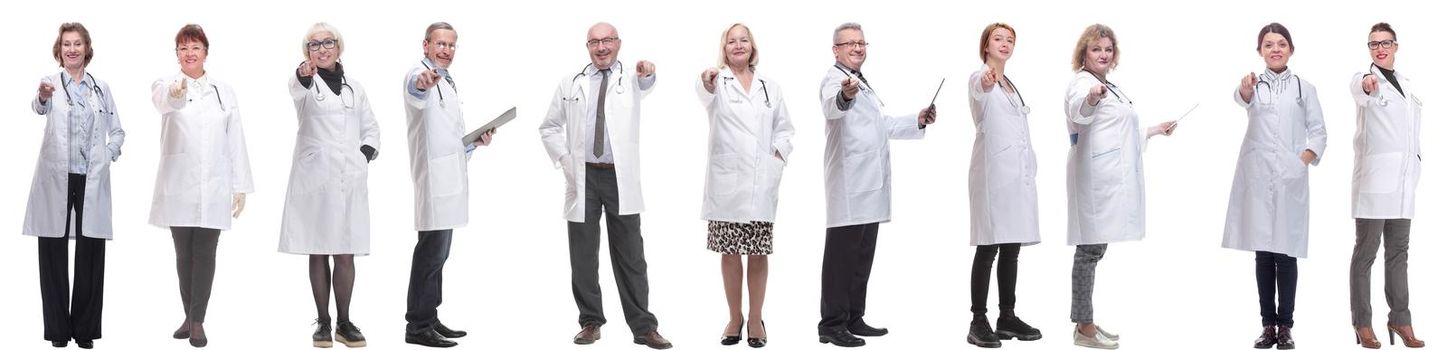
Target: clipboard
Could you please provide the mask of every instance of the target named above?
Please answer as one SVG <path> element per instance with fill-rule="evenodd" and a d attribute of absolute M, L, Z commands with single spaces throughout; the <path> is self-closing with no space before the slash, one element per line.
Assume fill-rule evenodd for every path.
<path fill-rule="evenodd" d="M 468 144 L 480 138 L 482 134 L 508 123 L 516 117 L 516 107 L 512 107 L 491 121 L 481 126 L 463 137 L 461 141 L 465 144 Z"/>

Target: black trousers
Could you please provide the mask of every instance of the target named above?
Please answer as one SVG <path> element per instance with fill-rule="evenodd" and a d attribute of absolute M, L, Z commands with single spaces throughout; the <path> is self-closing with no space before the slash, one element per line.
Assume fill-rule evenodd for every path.
<path fill-rule="evenodd" d="M 827 228 L 821 280 L 821 320 L 818 325 L 818 332 L 823 335 L 847 329 L 850 325 L 860 322 L 865 312 L 867 288 L 875 252 L 879 223 L 857 225 Z"/>
<path fill-rule="evenodd" d="M 193 227 L 171 227 L 173 242 L 175 246 L 177 272 L 181 297 L 187 321 L 204 322 L 208 306 L 216 270 L 216 254 L 220 231 L 216 229 Z"/>
<path fill-rule="evenodd" d="M 422 231 L 418 232 L 418 240 L 414 250 L 407 295 L 407 311 L 405 317 L 407 321 L 406 332 L 410 334 L 418 334 L 433 329 L 438 322 L 438 308 L 442 302 L 443 268 L 449 256 L 453 230 Z"/>
<path fill-rule="evenodd" d="M 607 232 L 611 264 L 626 322 L 636 337 L 657 329 L 658 322 L 655 315 L 648 310 L 649 298 L 649 286 L 640 215 L 619 215 L 616 171 L 612 169 L 600 169 L 589 166 L 586 171 L 584 223 L 568 222 L 568 229 L 572 292 L 579 311 L 579 325 L 602 324 L 607 322 L 603 314 L 602 293 L 599 283 L 598 260 L 602 232 L 599 225 L 605 213 L 607 217 Z"/>
<path fill-rule="evenodd" d="M 1015 291 L 1018 269 L 1018 257 L 1021 246 L 1020 242 L 1007 244 L 987 245 L 977 246 L 971 276 L 971 310 L 976 320 L 985 320 L 988 309 L 986 305 L 989 293 L 991 269 L 998 251 L 999 261 L 999 267 L 997 276 L 999 293 L 999 307 L 1002 315 L 1013 315 L 1016 299 Z"/>
<path fill-rule="evenodd" d="M 1263 326 L 1284 326 L 1289 328 L 1294 326 L 1293 316 L 1295 304 L 1296 289 L 1298 276 L 1297 258 L 1279 253 L 1256 251 L 1256 273 L 1260 307 L 1260 312 Z M 1277 295 L 1279 291 L 1279 306 Z"/>
<path fill-rule="evenodd" d="M 105 240 L 83 236 L 81 233 L 86 176 L 81 174 L 68 174 L 66 223 L 75 225 L 67 227 L 62 237 L 38 237 L 39 274 L 45 339 L 50 341 L 87 340 L 99 339 L 102 335 L 101 329 L 105 257 Z M 72 237 L 76 242 L 74 287 L 71 291 L 69 271 L 69 241 Z"/>

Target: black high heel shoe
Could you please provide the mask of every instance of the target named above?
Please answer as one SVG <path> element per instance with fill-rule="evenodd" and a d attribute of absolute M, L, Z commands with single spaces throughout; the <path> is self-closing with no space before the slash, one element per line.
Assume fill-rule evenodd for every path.
<path fill-rule="evenodd" d="M 738 328 L 738 334 L 734 335 L 725 335 L 721 337 L 720 344 L 723 345 L 735 345 L 739 343 L 742 339 L 743 329 L 745 322 L 741 322 Z"/>
<path fill-rule="evenodd" d="M 748 343 L 751 348 L 761 348 L 765 346 L 767 342 L 767 337 L 752 337 L 752 336 L 748 338 Z M 764 322 L 761 319 L 761 329 L 766 329 Z"/>

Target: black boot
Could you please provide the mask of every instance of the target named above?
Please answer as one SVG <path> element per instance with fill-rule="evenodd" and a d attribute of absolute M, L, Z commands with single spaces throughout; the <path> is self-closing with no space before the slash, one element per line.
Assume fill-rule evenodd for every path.
<path fill-rule="evenodd" d="M 1260 336 L 1255 341 L 1254 348 L 1259 349 L 1269 349 L 1276 345 L 1278 340 L 1275 326 L 1265 326 Z"/>
<path fill-rule="evenodd" d="M 1024 341 L 1032 341 L 1042 339 L 1042 333 L 1037 329 L 1024 322 L 1024 321 L 1013 315 L 1002 314 L 997 320 L 995 333 L 999 338 L 1004 340 L 1017 339 Z"/>
<path fill-rule="evenodd" d="M 968 343 L 984 348 L 997 348 L 1001 347 L 1000 339 L 995 333 L 986 319 L 978 318 L 971 322 L 967 339 Z"/>

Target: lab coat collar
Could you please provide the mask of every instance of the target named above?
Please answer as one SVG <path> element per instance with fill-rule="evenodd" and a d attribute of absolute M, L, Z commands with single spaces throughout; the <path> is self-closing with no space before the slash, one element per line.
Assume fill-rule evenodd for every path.
<path fill-rule="evenodd" d="M 92 76 L 83 72 L 83 76 L 78 86 L 88 88 L 95 85 L 95 83 Z M 60 77 L 63 83 L 67 85 L 72 84 L 74 77 L 69 74 L 68 70 L 62 69 L 60 73 Z"/>

